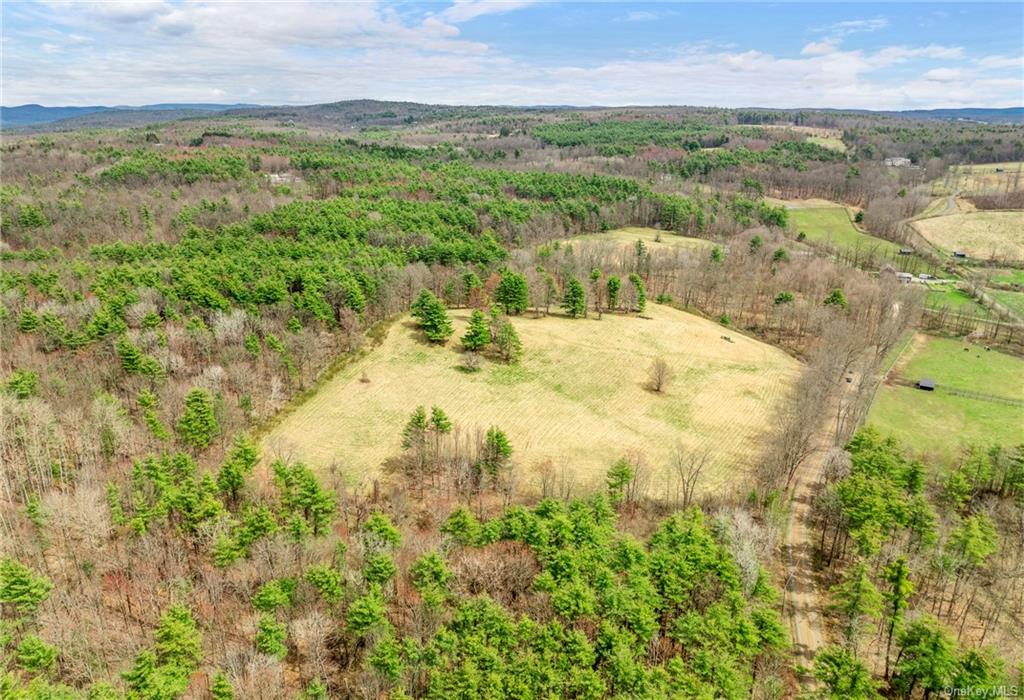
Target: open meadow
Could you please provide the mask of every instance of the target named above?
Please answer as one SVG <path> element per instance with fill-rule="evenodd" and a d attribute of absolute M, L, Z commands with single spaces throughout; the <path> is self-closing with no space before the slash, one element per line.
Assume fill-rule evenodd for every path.
<path fill-rule="evenodd" d="M 1015 261 L 1024 259 L 1024 211 L 979 211 L 967 213 L 954 214 L 918 220 L 912 224 L 928 241 L 947 252 L 962 251 L 972 258 Z"/>
<path fill-rule="evenodd" d="M 858 230 L 853 224 L 848 210 L 844 206 L 828 204 L 818 205 L 816 202 L 807 206 L 796 204 L 789 208 L 790 227 L 798 233 L 805 233 L 807 241 L 832 247 L 882 256 L 898 254 L 899 246 L 892 242 L 869 235 Z"/>
<path fill-rule="evenodd" d="M 1001 162 L 993 163 L 952 166 L 944 177 L 934 181 L 932 191 L 935 196 L 957 193 L 966 196 L 1001 194 L 1024 189 L 1024 162 Z"/>
<path fill-rule="evenodd" d="M 654 474 L 652 489 L 657 490 L 677 442 L 690 451 L 709 451 L 713 464 L 702 483 L 706 489 L 743 485 L 764 445 L 764 436 L 799 371 L 798 363 L 780 350 L 724 329 L 717 324 L 666 306 L 652 305 L 644 317 L 605 314 L 604 319 L 571 320 L 562 316 L 518 317 L 513 321 L 525 348 L 520 364 L 510 366 L 489 358 L 475 374 L 462 369 L 458 338 L 465 330 L 469 311 L 453 311 L 455 337 L 443 346 L 427 345 L 407 317 L 393 324 L 381 345 L 337 375 L 264 436 L 265 453 L 284 452 L 321 470 L 336 463 L 349 483 L 360 483 L 380 476 L 383 461 L 401 452 L 401 430 L 414 408 L 419 405 L 442 407 L 461 431 L 471 434 L 495 424 L 507 433 L 514 449 L 514 459 L 530 480 L 535 466 L 550 459 L 558 470 L 565 465 L 580 489 L 601 483 L 610 464 L 627 453 L 641 453 Z M 664 357 L 676 376 L 662 395 L 647 389 L 647 370 L 654 357 Z"/>
<path fill-rule="evenodd" d="M 918 334 L 891 371 L 890 380 L 880 387 L 870 412 L 869 422 L 886 434 L 890 434 L 920 454 L 943 460 L 952 460 L 962 448 L 972 443 L 987 444 L 998 442 L 1007 445 L 1021 443 L 1024 424 L 1024 405 L 1012 403 L 1024 401 L 1024 360 L 955 339 L 942 338 Z M 936 380 L 936 391 L 924 391 L 910 385 L 923 378 Z M 988 399 L 965 396 L 952 391 L 964 391 L 987 395 Z"/>
<path fill-rule="evenodd" d="M 644 227 L 624 227 L 604 232 L 579 235 L 563 241 L 565 243 L 588 245 L 594 243 L 609 243 L 616 244 L 624 248 L 633 248 L 637 240 L 641 240 L 649 249 L 670 248 L 711 249 L 716 245 L 710 240 L 685 236 L 673 232 Z"/>

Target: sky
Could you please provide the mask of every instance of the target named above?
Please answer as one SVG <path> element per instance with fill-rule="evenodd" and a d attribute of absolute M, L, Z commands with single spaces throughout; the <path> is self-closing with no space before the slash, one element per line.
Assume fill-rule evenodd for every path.
<path fill-rule="evenodd" d="M 1024 106 L 1024 3 L 889 2 L 689 3 L 539 2 L 528 0 L 457 0 L 440 3 L 164 0 L 4 2 L 2 6 L 0 101 L 5 105 L 134 105 L 171 102 L 307 104 L 366 98 L 452 104 L 553 105 L 684 105 L 903 109 Z"/>

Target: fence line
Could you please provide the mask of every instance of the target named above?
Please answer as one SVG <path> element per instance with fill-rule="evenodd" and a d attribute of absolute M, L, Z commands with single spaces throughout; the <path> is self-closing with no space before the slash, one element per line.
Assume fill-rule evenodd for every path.
<path fill-rule="evenodd" d="M 940 384 L 933 390 L 937 393 L 941 393 L 955 395 L 979 400 L 1015 406 L 1020 406 L 1024 407 L 1024 399 L 1018 399 L 1004 396 L 988 394 L 959 388 L 949 387 Z M 918 385 L 915 381 L 902 377 L 894 377 L 887 380 L 893 384 L 909 387 L 915 387 Z"/>

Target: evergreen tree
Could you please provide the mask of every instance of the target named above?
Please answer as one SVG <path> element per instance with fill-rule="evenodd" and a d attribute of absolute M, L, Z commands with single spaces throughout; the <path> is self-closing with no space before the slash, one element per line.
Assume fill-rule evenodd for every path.
<path fill-rule="evenodd" d="M 514 327 L 510 321 L 505 320 L 500 323 L 495 339 L 495 343 L 507 363 L 514 363 L 518 361 L 522 353 L 522 344 Z"/>
<path fill-rule="evenodd" d="M 15 650 L 15 656 L 20 667 L 29 672 L 45 672 L 52 668 L 56 661 L 58 654 L 57 648 L 46 643 L 34 634 L 27 634 L 22 639 Z"/>
<path fill-rule="evenodd" d="M 512 447 L 505 433 L 496 426 L 491 426 L 486 433 L 482 452 L 481 463 L 484 469 L 493 479 L 499 472 L 507 463 L 512 453 Z"/>
<path fill-rule="evenodd" d="M 568 315 L 573 318 L 578 318 L 585 317 L 586 313 L 586 297 L 583 285 L 575 277 L 571 277 L 568 282 L 565 289 L 562 306 Z"/>
<path fill-rule="evenodd" d="M 899 636 L 899 652 L 892 685 L 907 697 L 912 697 L 915 689 L 920 686 L 928 696 L 951 685 L 958 666 L 955 653 L 956 645 L 951 635 L 935 618 L 923 617 L 907 625 Z"/>
<path fill-rule="evenodd" d="M 283 660 L 287 654 L 286 640 L 287 636 L 287 629 L 285 625 L 274 620 L 271 616 L 264 614 L 260 618 L 257 629 L 255 644 L 258 651 Z"/>
<path fill-rule="evenodd" d="M 446 309 L 441 301 L 432 293 L 424 288 L 412 307 L 412 315 L 416 318 L 426 337 L 432 342 L 443 342 L 453 334 L 454 330 Z"/>
<path fill-rule="evenodd" d="M 817 652 L 814 661 L 814 675 L 824 687 L 824 697 L 830 700 L 881 700 L 876 684 L 869 669 L 846 649 L 841 647 L 826 647 Z"/>
<path fill-rule="evenodd" d="M 461 341 L 465 349 L 471 351 L 478 351 L 484 348 L 491 342 L 489 323 L 487 316 L 478 310 L 474 310 L 471 314 L 468 327 L 466 333 L 462 336 Z"/>
<path fill-rule="evenodd" d="M 434 406 L 431 410 L 430 429 L 437 435 L 442 435 L 449 434 L 452 429 L 452 424 L 446 413 L 439 407 Z"/>
<path fill-rule="evenodd" d="M 619 277 L 615 276 L 610 276 L 607 281 L 606 286 L 607 286 L 608 308 L 611 312 L 617 310 L 618 306 L 619 295 L 621 288 L 621 281 Z"/>
<path fill-rule="evenodd" d="M 827 306 L 833 306 L 844 309 L 848 309 L 848 302 L 845 294 L 843 290 L 838 288 L 832 290 L 824 300 L 823 304 Z"/>
<path fill-rule="evenodd" d="M 840 615 L 843 621 L 843 633 L 847 646 L 855 652 L 857 639 L 867 620 L 878 616 L 882 606 L 882 597 L 870 579 L 867 565 L 861 560 L 849 569 L 843 581 L 831 590 L 837 602 L 833 607 Z"/>
<path fill-rule="evenodd" d="M 22 614 L 32 614 L 49 595 L 53 587 L 52 583 L 45 577 L 35 575 L 32 571 L 14 559 L 5 557 L 0 562 L 0 604 L 9 605 Z"/>
<path fill-rule="evenodd" d="M 177 425 L 179 434 L 185 443 L 196 449 L 203 449 L 209 446 L 219 432 L 219 427 L 216 419 L 213 398 L 205 389 L 195 388 L 186 395 L 184 412 Z"/>
<path fill-rule="evenodd" d="M 629 275 L 629 280 L 635 289 L 636 297 L 636 311 L 639 313 L 643 313 L 646 308 L 646 291 L 642 280 L 636 272 Z"/>
<path fill-rule="evenodd" d="M 218 671 L 214 677 L 210 688 L 210 692 L 212 700 L 234 700 L 235 696 L 234 690 L 223 671 Z"/>
<path fill-rule="evenodd" d="M 522 274 L 509 270 L 502 272 L 499 284 L 495 292 L 495 301 L 503 307 L 506 314 L 511 315 L 519 314 L 526 310 L 529 304 L 529 295 L 526 277 Z"/>
<path fill-rule="evenodd" d="M 629 463 L 624 457 L 615 462 L 609 470 L 606 476 L 606 481 L 609 494 L 609 498 L 613 506 L 619 505 L 624 499 L 626 488 L 633 477 L 633 471 Z"/>
<path fill-rule="evenodd" d="M 423 447 L 428 426 L 428 421 L 425 407 L 421 405 L 416 408 L 404 427 L 402 435 L 402 447 L 408 450 L 417 449 Z"/>
<path fill-rule="evenodd" d="M 884 579 L 889 585 L 889 589 L 885 594 L 886 608 L 887 638 L 885 658 L 885 679 L 889 677 L 890 652 L 895 631 L 902 622 L 904 613 L 909 603 L 909 599 L 913 591 L 913 585 L 909 579 L 909 568 L 904 557 L 900 557 L 884 569 Z"/>

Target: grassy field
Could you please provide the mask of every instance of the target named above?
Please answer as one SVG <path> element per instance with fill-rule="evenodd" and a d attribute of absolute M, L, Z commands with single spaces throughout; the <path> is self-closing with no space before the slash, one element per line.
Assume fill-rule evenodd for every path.
<path fill-rule="evenodd" d="M 808 241 L 854 250 L 868 251 L 873 249 L 880 255 L 897 254 L 900 247 L 895 243 L 865 234 L 855 228 L 845 207 L 834 205 L 829 206 L 796 206 L 789 210 L 791 228 L 806 235 Z"/>
<path fill-rule="evenodd" d="M 913 224 L 931 243 L 948 252 L 962 250 L 972 257 L 981 259 L 1018 260 L 1024 259 L 1024 212 L 1014 211 L 982 211 L 936 217 L 917 221 Z"/>
<path fill-rule="evenodd" d="M 1013 285 L 1024 287 L 1024 269 L 1005 268 L 1001 269 L 992 270 L 991 282 L 996 284 Z"/>
<path fill-rule="evenodd" d="M 972 297 L 966 292 L 950 284 L 944 285 L 929 285 L 929 290 L 926 295 L 925 303 L 926 307 L 939 310 L 945 307 L 951 313 L 957 314 L 962 311 L 968 315 L 985 318 L 991 315 L 989 310 Z"/>
<path fill-rule="evenodd" d="M 1019 317 L 1024 318 L 1024 293 L 990 289 L 986 292 Z"/>
<path fill-rule="evenodd" d="M 673 448 L 677 442 L 692 450 L 709 450 L 715 463 L 704 482 L 705 489 L 744 485 L 752 465 L 766 443 L 763 437 L 799 372 L 799 364 L 780 350 L 733 332 L 731 343 L 720 336 L 730 333 L 714 323 L 662 305 L 651 305 L 645 317 L 608 315 L 601 319 L 571 320 L 562 316 L 514 318 L 525 349 L 520 365 L 510 366 L 489 360 L 475 374 L 462 371 L 458 337 L 463 333 L 469 313 L 463 309 L 452 313 L 456 334 L 445 347 L 426 345 L 407 317 L 393 325 L 381 345 L 340 372 L 264 436 L 264 454 L 286 454 L 322 469 L 334 463 L 353 486 L 379 476 L 382 461 L 401 452 L 401 429 L 418 404 L 441 406 L 466 435 L 495 424 L 507 432 L 527 481 L 533 478 L 533 467 L 544 460 L 569 467 L 579 488 L 601 483 L 611 462 L 629 451 L 642 452 L 659 485 Z M 647 390 L 647 369 L 654 357 L 664 357 L 677 375 L 664 394 Z"/>
<path fill-rule="evenodd" d="M 842 152 L 846 152 L 847 148 L 840 137 L 810 136 L 805 140 L 810 143 L 814 143 L 823 147 Z"/>
<path fill-rule="evenodd" d="M 912 387 L 884 383 L 877 394 L 868 421 L 897 438 L 916 451 L 940 459 L 953 459 L 964 446 L 973 443 L 993 443 L 1015 444 L 1021 442 L 1024 423 L 1024 407 L 960 396 L 944 392 L 942 388 L 954 388 L 1024 400 L 1024 360 L 957 340 L 927 336 L 918 334 L 893 371 L 893 375 L 914 381 L 927 376 L 937 381 L 938 391 L 926 392 Z"/>
<path fill-rule="evenodd" d="M 945 177 L 933 181 L 933 195 L 943 195 L 959 192 L 965 196 L 985 194 L 999 194 L 1024 188 L 1024 162 L 1005 162 L 984 164 L 953 166 Z"/>
<path fill-rule="evenodd" d="M 642 240 L 649 249 L 655 250 L 661 247 L 671 248 L 676 247 L 704 249 L 710 249 L 715 245 L 712 241 L 684 236 L 651 228 L 637 227 L 626 227 L 604 232 L 577 236 L 563 241 L 563 243 L 583 244 L 598 243 L 611 243 L 627 247 L 635 246 L 636 240 Z"/>

